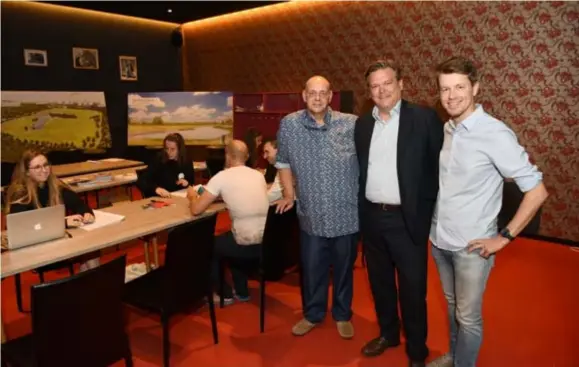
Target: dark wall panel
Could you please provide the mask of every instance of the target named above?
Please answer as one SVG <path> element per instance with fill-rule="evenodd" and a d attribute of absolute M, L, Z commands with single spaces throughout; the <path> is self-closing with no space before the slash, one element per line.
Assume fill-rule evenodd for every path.
<path fill-rule="evenodd" d="M 105 154 L 118 157 L 139 155 L 137 151 L 127 149 L 127 93 L 145 91 L 182 91 L 181 49 L 172 43 L 172 35 L 179 24 L 167 23 L 30 2 L 1 2 L 1 14 L 2 90 L 88 91 L 105 91 L 109 122 L 112 136 L 112 148 Z M 99 70 L 82 70 L 73 68 L 72 47 L 95 48 L 99 50 Z M 138 81 L 120 81 L 119 60 L 120 55 L 137 56 L 138 72 Z M 23 49 L 39 49 L 47 51 L 48 67 L 24 66 Z"/>

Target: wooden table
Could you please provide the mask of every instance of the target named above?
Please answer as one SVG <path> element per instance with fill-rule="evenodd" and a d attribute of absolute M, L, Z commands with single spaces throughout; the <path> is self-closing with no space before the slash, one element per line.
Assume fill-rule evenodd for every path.
<path fill-rule="evenodd" d="M 75 229 L 69 230 L 72 238 L 61 239 L 2 253 L 1 258 L 1 274 L 2 278 L 34 269 L 57 262 L 147 236 L 193 221 L 197 218 L 204 217 L 211 213 L 225 210 L 225 205 L 221 203 L 214 204 L 204 213 L 196 217 L 191 216 L 187 199 L 178 197 L 169 199 L 174 205 L 157 209 L 143 209 L 143 205 L 150 203 L 150 198 L 137 201 L 124 203 L 103 209 L 105 211 L 126 216 L 124 221 L 91 231 L 86 231 L 82 229 Z"/>
<path fill-rule="evenodd" d="M 56 165 L 52 166 L 52 172 L 58 177 L 64 177 L 92 173 L 115 170 L 119 169 L 132 168 L 145 165 L 143 162 L 123 159 L 115 158 L 106 159 L 95 161 L 88 161 L 68 164 Z"/>
<path fill-rule="evenodd" d="M 149 203 L 150 199 L 125 203 L 102 210 L 126 216 L 124 221 L 91 231 L 86 231 L 79 228 L 70 230 L 71 238 L 62 239 L 9 251 L 3 252 L 1 256 L 1 278 L 17 274 L 60 261 L 133 240 L 184 224 L 206 216 L 212 213 L 226 210 L 225 204 L 221 203 L 213 204 L 203 214 L 194 217 L 190 214 L 188 199 L 177 197 L 169 199 L 174 205 L 157 209 L 143 209 L 143 205 Z M 1 342 L 3 343 L 7 340 L 4 330 L 4 324 L 0 321 Z M 148 257 L 148 247 L 146 242 L 145 251 L 146 263 L 149 264 Z M 157 249 L 155 248 L 155 261 L 158 265 Z M 156 248 L 156 236 L 151 236 L 154 245 Z"/>
<path fill-rule="evenodd" d="M 62 181 L 69 185 L 73 191 L 79 193 L 98 190 L 131 184 L 137 181 L 136 172 L 146 168 L 146 164 L 132 168 L 121 169 L 91 174 L 80 175 L 63 178 Z M 111 176 L 111 181 L 101 181 L 103 182 L 96 181 L 99 176 Z M 76 184 L 77 182 L 88 181 L 81 185 Z"/>

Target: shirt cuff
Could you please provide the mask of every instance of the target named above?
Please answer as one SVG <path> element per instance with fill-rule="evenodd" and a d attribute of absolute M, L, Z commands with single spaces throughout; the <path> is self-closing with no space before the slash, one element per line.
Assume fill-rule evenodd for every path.
<path fill-rule="evenodd" d="M 514 178 L 515 181 L 520 190 L 524 193 L 529 191 L 533 189 L 539 185 L 542 181 L 542 175 L 539 171 L 538 173 L 532 176 L 522 177 L 518 178 Z"/>
<path fill-rule="evenodd" d="M 208 191 L 208 192 L 214 196 L 220 196 L 214 191 L 217 191 L 213 189 L 209 186 L 203 186 L 204 190 Z"/>

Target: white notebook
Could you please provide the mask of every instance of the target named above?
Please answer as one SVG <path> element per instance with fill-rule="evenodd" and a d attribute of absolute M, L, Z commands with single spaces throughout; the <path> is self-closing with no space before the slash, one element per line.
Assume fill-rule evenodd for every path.
<path fill-rule="evenodd" d="M 87 231 L 91 231 L 95 229 L 101 228 L 109 225 L 119 223 L 125 219 L 125 216 L 117 214 L 102 211 L 98 210 L 94 210 L 95 220 L 92 224 L 83 224 L 80 228 Z"/>

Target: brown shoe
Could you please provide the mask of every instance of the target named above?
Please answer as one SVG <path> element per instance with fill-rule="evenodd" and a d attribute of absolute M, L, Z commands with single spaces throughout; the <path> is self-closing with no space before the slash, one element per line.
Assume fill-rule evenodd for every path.
<path fill-rule="evenodd" d="M 312 330 L 316 325 L 317 324 L 312 323 L 306 319 L 304 318 L 294 325 L 292 329 L 292 334 L 296 336 L 302 336 L 306 334 Z"/>
<path fill-rule="evenodd" d="M 392 342 L 388 340 L 383 337 L 379 337 L 372 340 L 365 345 L 362 349 L 362 355 L 369 357 L 373 357 L 381 355 L 385 350 L 391 347 L 395 347 L 399 345 L 400 341 Z"/>
<path fill-rule="evenodd" d="M 349 321 L 337 321 L 337 326 L 338 332 L 343 339 L 349 339 L 353 338 L 354 334 L 354 328 L 351 322 Z"/>

